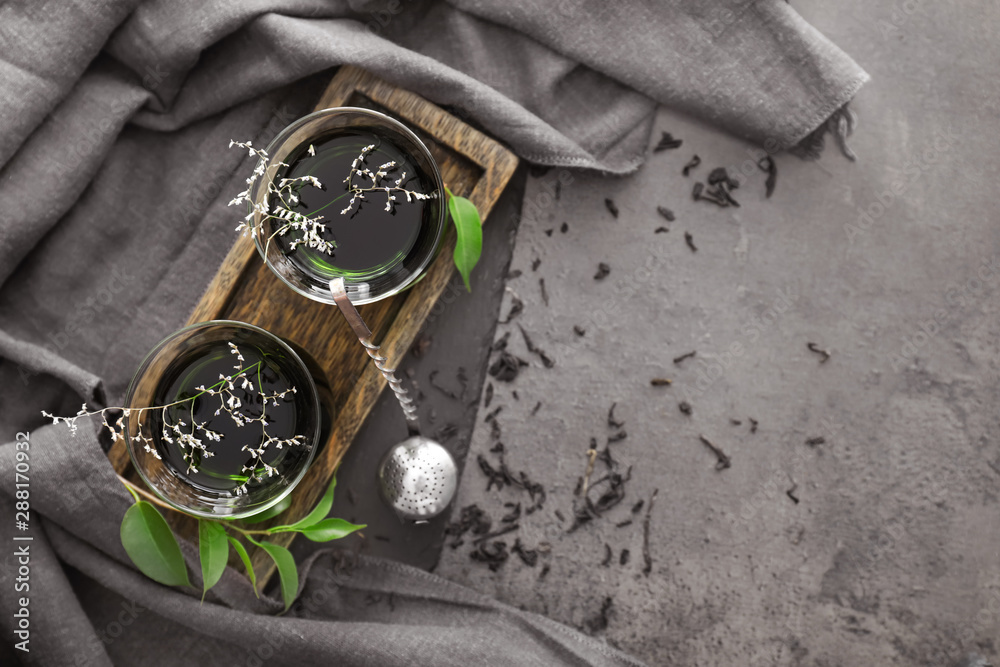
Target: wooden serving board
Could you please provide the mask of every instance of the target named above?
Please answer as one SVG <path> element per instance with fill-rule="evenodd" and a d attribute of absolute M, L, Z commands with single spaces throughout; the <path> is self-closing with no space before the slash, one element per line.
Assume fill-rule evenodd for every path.
<path fill-rule="evenodd" d="M 187 323 L 225 318 L 255 324 L 304 348 L 324 369 L 335 409 L 331 437 L 294 493 L 292 505 L 279 519 L 255 525 L 254 529 L 299 520 L 315 505 L 386 383 L 335 306 L 311 301 L 288 288 L 269 270 L 256 251 L 252 239 L 239 236 Z M 484 222 L 515 170 L 519 159 L 502 145 L 416 94 L 395 87 L 356 67 L 340 67 L 315 109 L 348 106 L 376 109 L 403 122 L 423 140 L 438 163 L 445 184 L 456 194 L 470 198 Z M 440 252 L 423 279 L 402 294 L 358 308 L 392 366 L 400 362 L 453 274 L 454 229 L 450 226 Z M 117 441 L 108 454 L 116 471 L 128 479 L 139 482 L 123 442 Z M 182 514 L 168 511 L 165 515 L 177 534 L 196 543 L 198 522 Z M 248 544 L 255 572 L 262 588 L 275 572 L 272 560 L 262 551 Z M 286 547 L 295 536 L 291 532 L 267 538 Z M 242 569 L 234 555 L 233 563 Z"/>

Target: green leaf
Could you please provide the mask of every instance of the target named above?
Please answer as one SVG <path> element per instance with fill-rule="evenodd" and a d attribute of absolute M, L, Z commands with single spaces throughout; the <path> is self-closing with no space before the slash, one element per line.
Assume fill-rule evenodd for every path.
<path fill-rule="evenodd" d="M 231 536 L 227 535 L 227 539 L 239 556 L 244 564 L 247 575 L 250 581 L 255 594 L 259 599 L 259 594 L 256 588 L 256 578 L 252 563 L 246 550 L 242 543 Z"/>
<path fill-rule="evenodd" d="M 199 520 L 199 549 L 203 580 L 203 600 L 208 590 L 218 582 L 226 568 L 229 550 L 226 531 L 221 524 L 212 521 Z"/>
<path fill-rule="evenodd" d="M 286 611 L 289 609 L 296 596 L 298 589 L 298 571 L 293 557 L 290 551 L 282 546 L 265 541 L 258 542 L 248 537 L 252 542 L 267 552 L 275 563 L 279 576 L 282 595 Z"/>
<path fill-rule="evenodd" d="M 270 508 L 246 518 L 242 519 L 244 524 L 254 524 L 262 522 L 272 518 L 280 514 L 289 508 L 292 502 L 292 495 L 288 494 L 279 502 Z"/>
<path fill-rule="evenodd" d="M 464 281 L 467 290 L 471 292 L 469 277 L 472 270 L 479 261 L 482 251 L 482 229 L 480 216 L 475 206 L 469 199 L 455 195 L 445 188 L 448 195 L 448 209 L 456 229 L 457 239 L 453 256 L 455 264 Z"/>
<path fill-rule="evenodd" d="M 334 474 L 329 485 L 324 494 L 312 511 L 307 516 L 291 525 L 287 525 L 277 526 L 270 528 L 271 532 L 287 532 L 298 531 L 302 529 L 316 524 L 326 518 L 332 507 L 336 483 L 336 475 Z"/>
<path fill-rule="evenodd" d="M 302 535 L 315 542 L 325 542 L 340 539 L 354 532 L 366 527 L 366 525 L 356 525 L 342 519 L 336 518 L 328 518 L 312 526 L 305 528 L 300 531 Z"/>
<path fill-rule="evenodd" d="M 176 539 L 164 518 L 152 504 L 146 501 L 139 501 L 127 510 L 122 521 L 120 533 L 122 544 L 129 557 L 139 570 L 148 577 L 166 586 L 190 585 L 185 562 Z"/>

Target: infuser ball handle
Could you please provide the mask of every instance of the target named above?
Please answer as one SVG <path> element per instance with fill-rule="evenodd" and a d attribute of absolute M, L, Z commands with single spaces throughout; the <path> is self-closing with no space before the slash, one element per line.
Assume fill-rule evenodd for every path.
<path fill-rule="evenodd" d="M 414 400 L 402 385 L 402 381 L 395 376 L 395 369 L 386 366 L 387 358 L 380 354 L 380 346 L 372 342 L 372 334 L 358 311 L 349 298 L 343 278 L 338 277 L 331 280 L 329 284 L 335 302 L 378 369 L 381 373 L 394 393 L 402 409 L 412 435 L 420 433 L 416 405 Z"/>

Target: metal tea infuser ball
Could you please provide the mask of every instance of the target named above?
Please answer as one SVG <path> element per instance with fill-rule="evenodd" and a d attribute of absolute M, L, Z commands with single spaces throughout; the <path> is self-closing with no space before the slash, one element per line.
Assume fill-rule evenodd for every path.
<path fill-rule="evenodd" d="M 457 488 L 458 470 L 454 459 L 447 449 L 435 441 L 420 435 L 416 404 L 395 374 L 395 369 L 386 366 L 387 359 L 380 354 L 380 346 L 373 343 L 371 332 L 348 297 L 343 278 L 336 278 L 330 281 L 330 288 L 336 303 L 375 365 L 385 378 L 400 404 L 412 435 L 406 440 L 390 448 L 383 457 L 377 469 L 377 478 L 381 497 L 403 521 L 425 522 L 444 511 L 452 499 Z"/>

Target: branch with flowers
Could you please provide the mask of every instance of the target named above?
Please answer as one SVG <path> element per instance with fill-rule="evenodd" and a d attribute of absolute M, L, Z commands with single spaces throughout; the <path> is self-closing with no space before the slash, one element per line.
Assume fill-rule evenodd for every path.
<path fill-rule="evenodd" d="M 337 244 L 321 236 L 327 229 L 319 212 L 344 197 L 350 195 L 349 203 L 339 214 L 355 214 L 367 199 L 366 194 L 383 192 L 386 197 L 385 212 L 392 214 L 399 197 L 404 197 L 407 203 L 437 198 L 438 193 L 423 193 L 405 188 L 407 172 L 401 170 L 395 161 L 389 161 L 373 169 L 366 163 L 376 145 L 365 146 L 353 161 L 349 172 L 343 181 L 346 185 L 344 193 L 308 215 L 292 210 L 300 201 L 299 191 L 307 185 L 321 189 L 326 187 L 311 175 L 267 181 L 267 193 L 258 201 L 253 201 L 251 193 L 258 179 L 265 176 L 271 167 L 289 168 L 288 164 L 278 161 L 273 163 L 265 150 L 253 147 L 251 141 L 243 142 L 231 140 L 229 145 L 247 150 L 250 157 L 257 157 L 258 161 L 246 182 L 247 188 L 229 202 L 230 206 L 246 204 L 249 211 L 237 226 L 235 231 L 257 235 L 263 234 L 266 221 L 274 221 L 277 228 L 264 239 L 264 253 L 266 257 L 273 238 L 296 231 L 302 234 L 289 244 L 289 252 L 303 245 L 331 255 Z M 452 257 L 467 289 L 471 291 L 469 278 L 482 253 L 482 223 L 476 206 L 466 198 L 455 195 L 446 187 L 447 211 L 456 228 L 456 246 Z M 315 146 L 310 145 L 306 151 L 309 156 L 316 156 Z"/>
<path fill-rule="evenodd" d="M 437 198 L 437 193 L 426 194 L 406 189 L 401 184 L 406 180 L 407 172 L 403 171 L 393 183 L 389 174 L 398 170 L 397 162 L 391 161 L 380 165 L 373 174 L 366 162 L 368 156 L 374 149 L 376 145 L 372 144 L 363 148 L 359 156 L 353 160 L 348 176 L 344 180 L 351 198 L 347 207 L 341 211 L 341 215 L 354 212 L 354 204 L 358 202 L 358 211 L 365 198 L 365 193 L 371 192 L 384 191 L 386 195 L 386 203 L 384 211 L 390 213 L 394 212 L 395 193 L 402 193 L 408 202 Z M 366 187 L 354 183 L 355 175 L 369 180 L 370 184 Z M 314 153 L 314 149 L 310 145 L 310 149 Z"/>
<path fill-rule="evenodd" d="M 199 525 L 199 551 L 202 569 L 203 595 L 218 582 L 225 568 L 231 547 L 241 559 L 256 594 L 256 579 L 246 548 L 231 532 L 268 553 L 276 564 L 286 607 L 293 601 L 298 588 L 298 575 L 294 560 L 285 547 L 259 538 L 287 532 L 301 533 L 313 541 L 323 542 L 341 538 L 365 527 L 327 516 L 332 506 L 335 478 L 319 503 L 306 517 L 294 523 L 261 530 L 247 529 L 233 521 L 200 518 L 167 505 L 144 489 L 118 476 L 136 502 L 124 515 L 121 527 L 122 544 L 133 563 L 148 577 L 166 585 L 191 585 L 184 560 L 175 536 L 156 505 L 196 519 Z M 43 415 L 55 424 L 66 424 L 72 436 L 77 433 L 79 419 L 99 416 L 113 440 L 126 441 L 125 420 L 134 414 L 160 410 L 162 422 L 160 437 L 162 441 L 178 448 L 190 474 L 197 471 L 200 460 L 214 456 L 206 442 L 221 442 L 224 436 L 195 419 L 194 403 L 201 396 L 217 398 L 220 403 L 214 415 L 227 414 L 238 427 L 260 427 L 261 436 L 258 444 L 242 446 L 248 457 L 241 471 L 245 476 L 241 484 L 232 491 L 234 497 L 246 494 L 248 484 L 265 480 L 279 472 L 262 458 L 271 446 L 277 449 L 304 445 L 307 441 L 304 435 L 281 438 L 268 434 L 267 406 L 277 407 L 279 399 L 298 392 L 294 386 L 282 391 L 264 392 L 261 376 L 262 360 L 245 367 L 245 358 L 238 346 L 230 341 L 229 350 L 236 358 L 232 374 L 219 374 L 219 381 L 209 386 L 200 385 L 194 395 L 165 405 L 134 408 L 111 407 L 90 411 L 85 403 L 75 416 L 62 417 L 43 411 Z M 163 460 L 152 436 L 145 432 L 141 420 L 132 441 L 156 458 Z M 240 522 L 247 526 L 275 517 L 291 505 L 289 494 L 274 507 Z M 256 393 L 261 399 L 260 415 L 252 413 L 236 393 L 237 382 L 243 391 Z M 171 422 L 168 417 L 169 409 L 189 403 L 190 424 L 181 418 Z"/>

